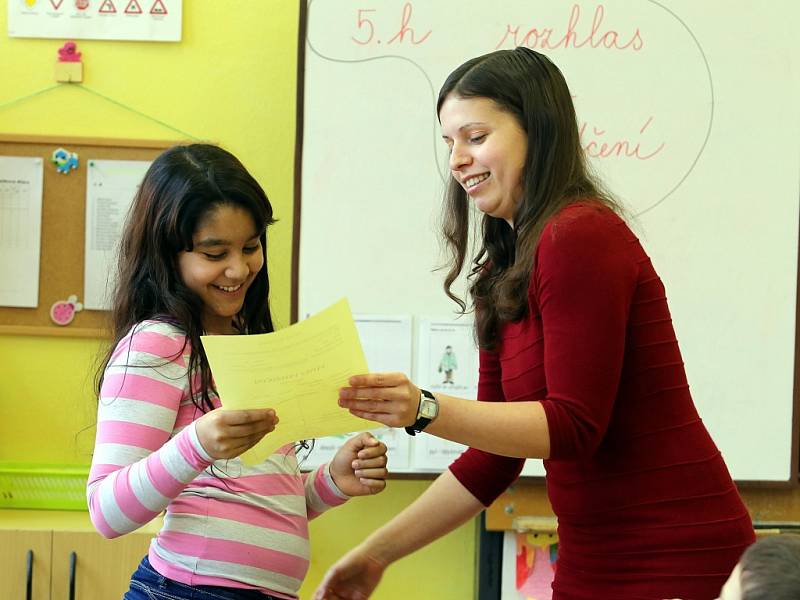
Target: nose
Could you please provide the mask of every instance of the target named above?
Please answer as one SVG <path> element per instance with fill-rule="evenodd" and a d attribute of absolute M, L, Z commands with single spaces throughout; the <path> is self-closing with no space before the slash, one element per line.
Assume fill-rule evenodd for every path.
<path fill-rule="evenodd" d="M 468 165 L 471 160 L 471 158 L 469 154 L 460 143 L 454 143 L 451 150 L 449 158 L 449 167 L 451 171 L 457 171 Z"/>
<path fill-rule="evenodd" d="M 250 274 L 250 268 L 247 259 L 244 255 L 240 255 L 233 258 L 226 267 L 225 273 L 226 277 L 234 281 L 242 281 Z"/>

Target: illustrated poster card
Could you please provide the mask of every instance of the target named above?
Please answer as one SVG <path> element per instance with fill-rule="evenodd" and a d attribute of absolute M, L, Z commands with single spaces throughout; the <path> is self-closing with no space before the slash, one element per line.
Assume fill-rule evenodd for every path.
<path fill-rule="evenodd" d="M 501 593 L 500 600 L 552 600 L 552 583 L 557 562 L 558 539 L 557 535 L 527 531 L 506 531 L 504 535 L 501 574 Z"/>
<path fill-rule="evenodd" d="M 155 41 L 180 41 L 182 32 L 182 0 L 8 0 L 8 37 Z"/>
<path fill-rule="evenodd" d="M 418 322 L 417 384 L 433 393 L 440 392 L 462 398 L 474 400 L 477 396 L 478 374 L 478 350 L 474 340 L 472 319 L 464 317 L 457 320 L 449 318 L 423 318 Z M 415 437 L 413 453 L 413 466 L 415 471 L 443 471 L 467 448 L 463 445 L 423 433 Z"/>

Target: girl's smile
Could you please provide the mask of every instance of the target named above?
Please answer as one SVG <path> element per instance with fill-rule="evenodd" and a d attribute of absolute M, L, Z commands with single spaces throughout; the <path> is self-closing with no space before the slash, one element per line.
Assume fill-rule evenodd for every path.
<path fill-rule="evenodd" d="M 252 217 L 245 209 L 223 203 L 211 211 L 202 219 L 193 237 L 193 249 L 179 253 L 179 267 L 183 283 L 199 296 L 203 303 L 203 326 L 207 333 L 227 334 L 236 332 L 232 321 L 241 310 L 247 291 L 264 264 L 263 253 L 258 232 Z"/>

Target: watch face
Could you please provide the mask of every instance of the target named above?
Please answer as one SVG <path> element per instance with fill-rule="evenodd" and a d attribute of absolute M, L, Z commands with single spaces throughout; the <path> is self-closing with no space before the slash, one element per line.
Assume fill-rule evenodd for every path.
<path fill-rule="evenodd" d="M 438 403 L 434 400 L 424 397 L 423 396 L 420 408 L 420 415 L 425 418 L 433 420 L 437 416 L 438 412 Z"/>

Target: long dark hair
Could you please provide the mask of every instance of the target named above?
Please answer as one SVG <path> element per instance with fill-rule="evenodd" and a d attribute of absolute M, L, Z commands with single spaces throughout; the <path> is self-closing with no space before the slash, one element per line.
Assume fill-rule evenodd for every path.
<path fill-rule="evenodd" d="M 241 311 L 232 322 L 241 333 L 268 333 L 274 330 L 268 302 L 269 284 L 266 257 L 266 228 L 274 222 L 271 205 L 264 191 L 237 158 L 220 147 L 204 144 L 171 147 L 157 157 L 148 169 L 136 194 L 126 220 L 120 244 L 118 265 L 110 315 L 112 342 L 101 363 L 96 376 L 96 388 L 99 396 L 106 367 L 118 343 L 140 322 L 151 318 L 171 323 L 183 330 L 191 347 L 189 367 L 190 391 L 193 403 L 203 412 L 214 409 L 209 393 L 212 388 L 210 367 L 200 340 L 203 329 L 201 321 L 203 306 L 201 299 L 185 285 L 179 274 L 178 253 L 193 249 L 193 236 L 201 220 L 211 211 L 224 204 L 240 207 L 250 214 L 259 232 L 264 263 L 247 292 Z M 200 389 L 194 389 L 192 373 L 200 372 Z"/>
<path fill-rule="evenodd" d="M 469 290 L 475 309 L 475 325 L 479 346 L 490 349 L 496 346 L 501 322 L 518 320 L 528 312 L 527 291 L 532 273 L 535 249 L 546 221 L 565 206 L 579 199 L 592 199 L 618 211 L 617 206 L 588 169 L 581 145 L 575 112 L 570 92 L 562 73 L 546 56 L 524 47 L 511 50 L 501 50 L 471 59 L 452 72 L 440 90 L 437 103 L 437 114 L 448 97 L 490 99 L 501 109 L 514 116 L 527 135 L 527 151 L 523 181 L 523 196 L 513 219 L 513 229 L 505 220 L 483 215 L 480 250 L 472 261 Z M 442 232 L 450 258 L 444 284 L 445 293 L 465 311 L 466 303 L 452 292 L 451 286 L 464 268 L 468 244 L 470 206 L 465 190 L 451 176 L 443 205 Z"/>

